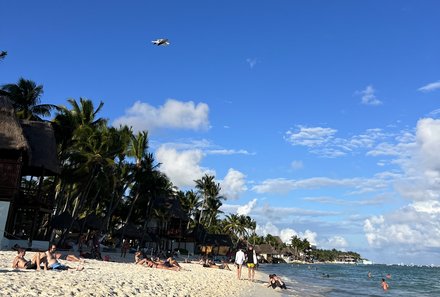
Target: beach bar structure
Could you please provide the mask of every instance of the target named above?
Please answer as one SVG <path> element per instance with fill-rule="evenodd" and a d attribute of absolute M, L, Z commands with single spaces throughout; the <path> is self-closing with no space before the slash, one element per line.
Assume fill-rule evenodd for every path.
<path fill-rule="evenodd" d="M 20 121 L 16 118 L 14 109 L 9 99 L 5 96 L 0 96 L 0 248 L 5 249 L 17 244 L 24 247 L 41 248 L 47 248 L 50 235 L 48 231 L 54 205 L 55 184 L 54 179 L 59 173 L 59 169 L 56 151 L 56 144 L 53 130 L 50 123 L 37 121 Z"/>

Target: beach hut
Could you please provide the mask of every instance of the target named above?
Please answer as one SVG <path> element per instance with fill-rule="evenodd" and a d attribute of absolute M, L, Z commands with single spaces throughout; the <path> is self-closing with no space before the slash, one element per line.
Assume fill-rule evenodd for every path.
<path fill-rule="evenodd" d="M 203 254 L 207 254 L 225 256 L 229 253 L 233 246 L 233 244 L 232 240 L 230 236 L 225 234 L 206 234 L 205 240 L 204 241 L 200 246 L 200 252 Z"/>
<path fill-rule="evenodd" d="M 2 230 L 0 238 L 1 247 L 6 248 L 15 244 L 23 246 L 47 248 L 49 236 L 49 228 L 51 216 L 53 209 L 55 188 L 54 177 L 59 174 L 59 170 L 56 149 L 56 143 L 52 127 L 49 122 L 27 121 L 18 121 L 11 103 L 7 97 L 0 95 L 0 230 Z"/>
<path fill-rule="evenodd" d="M 272 263 L 273 257 L 273 256 L 277 254 L 277 252 L 271 245 L 267 244 L 261 244 L 255 246 L 255 250 L 259 257 L 260 262 L 266 262 Z"/>

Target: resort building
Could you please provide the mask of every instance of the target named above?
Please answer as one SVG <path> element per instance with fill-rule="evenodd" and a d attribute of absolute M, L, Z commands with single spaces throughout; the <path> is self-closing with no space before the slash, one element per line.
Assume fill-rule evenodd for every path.
<path fill-rule="evenodd" d="M 50 235 L 49 224 L 54 206 L 55 178 L 59 173 L 54 133 L 51 124 L 47 122 L 29 121 L 18 121 L 11 103 L 7 97 L 0 95 L 0 248 L 7 248 L 16 244 L 24 247 L 47 248 Z"/>

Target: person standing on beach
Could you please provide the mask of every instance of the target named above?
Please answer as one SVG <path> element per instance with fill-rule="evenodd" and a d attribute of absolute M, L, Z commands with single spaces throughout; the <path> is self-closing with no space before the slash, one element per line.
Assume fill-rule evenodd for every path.
<path fill-rule="evenodd" d="M 126 239 L 124 239 L 122 244 L 121 247 L 121 257 L 125 258 L 126 256 L 127 251 L 130 249 L 130 244 L 128 240 Z"/>
<path fill-rule="evenodd" d="M 237 279 L 240 280 L 241 278 L 241 276 L 242 266 L 245 260 L 245 255 L 241 248 L 240 247 L 236 253 L 235 258 L 235 263 L 237 267 Z"/>
<path fill-rule="evenodd" d="M 252 246 L 249 246 L 247 251 L 246 254 L 246 262 L 248 270 L 248 279 L 252 281 L 254 281 L 255 269 L 255 267 L 257 263 L 257 259 L 255 251 Z"/>
<path fill-rule="evenodd" d="M 381 285 L 384 291 L 387 291 L 389 287 L 388 283 L 386 282 L 384 278 L 382 278 L 382 282 Z"/>

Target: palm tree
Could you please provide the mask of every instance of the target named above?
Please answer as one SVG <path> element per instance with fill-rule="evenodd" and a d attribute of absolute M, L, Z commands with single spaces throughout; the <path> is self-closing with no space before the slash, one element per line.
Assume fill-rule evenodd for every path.
<path fill-rule="evenodd" d="M 224 231 L 228 233 L 233 235 L 236 239 L 236 241 L 235 245 L 237 245 L 240 240 L 244 235 L 246 231 L 245 229 L 245 225 L 243 223 L 242 216 L 240 216 L 236 214 L 229 214 L 231 215 L 226 215 L 225 220 Z"/>
<path fill-rule="evenodd" d="M 187 229 L 190 229 L 191 225 L 195 225 L 196 215 L 198 209 L 201 205 L 201 203 L 198 194 L 193 191 L 194 190 L 190 190 L 185 193 L 178 193 L 178 198 L 179 196 L 180 203 L 183 209 L 187 214 L 189 219 L 187 225 Z"/>
<path fill-rule="evenodd" d="M 19 119 L 32 120 L 42 121 L 42 118 L 39 116 L 46 117 L 50 116 L 52 109 L 58 109 L 57 105 L 49 104 L 40 104 L 40 98 L 43 93 L 43 85 L 37 85 L 33 81 L 20 78 L 17 84 L 7 84 L 2 86 L 3 93 L 7 95 L 11 100 L 17 116 Z"/>
<path fill-rule="evenodd" d="M 220 184 L 214 182 L 215 177 L 205 174 L 201 179 L 195 180 L 197 192 L 202 195 L 203 199 L 199 220 L 199 224 L 203 222 L 206 226 L 209 226 L 209 218 L 215 217 L 219 213 L 218 210 L 221 205 L 221 200 L 225 198 L 219 194 L 221 189 Z M 204 211 L 208 213 L 207 218 L 204 217 Z"/>
<path fill-rule="evenodd" d="M 2 60 L 6 57 L 7 53 L 7 51 L 1 51 L 0 54 L 0 60 Z"/>
<path fill-rule="evenodd" d="M 132 215 L 134 209 L 138 201 L 141 196 L 147 194 L 142 189 L 142 185 L 143 181 L 147 180 L 157 166 L 153 164 L 154 162 L 154 158 L 152 154 L 148 153 L 148 136 L 147 132 L 139 132 L 136 136 L 131 134 L 130 144 L 127 150 L 127 155 L 135 158 L 135 165 L 133 168 L 133 180 L 134 184 L 131 190 L 131 195 L 132 199 L 130 203 L 130 207 L 124 225 L 127 225 Z M 124 232 L 122 232 L 121 239 L 124 235 Z"/>

